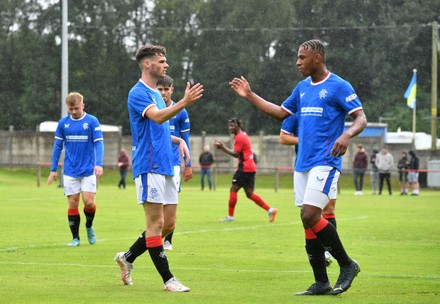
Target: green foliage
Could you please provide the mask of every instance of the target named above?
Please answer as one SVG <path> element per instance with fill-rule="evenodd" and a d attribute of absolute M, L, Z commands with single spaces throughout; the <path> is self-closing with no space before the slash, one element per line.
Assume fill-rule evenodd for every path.
<path fill-rule="evenodd" d="M 263 131 L 267 134 L 278 134 L 280 124 L 260 112 L 246 101 L 236 95 L 229 87 L 228 82 L 234 77 L 243 75 L 249 80 L 253 90 L 269 101 L 280 104 L 303 77 L 295 70 L 296 50 L 301 42 L 314 38 L 322 39 L 328 46 L 327 64 L 331 70 L 349 81 L 360 96 L 370 122 L 378 121 L 380 117 L 402 117 L 403 121 L 388 121 L 391 131 L 400 126 L 404 130 L 411 130 L 406 104 L 403 94 L 409 82 L 413 67 L 418 69 L 418 109 L 417 131 L 430 132 L 430 122 L 424 118 L 430 113 L 431 67 L 431 22 L 439 18 L 440 2 L 432 0 L 422 2 L 406 0 L 390 1 L 342 1 L 277 0 L 273 1 L 193 0 L 123 0 L 79 0 L 69 2 L 69 90 L 82 92 L 85 96 L 86 110 L 98 117 L 102 123 L 122 125 L 125 133 L 129 133 L 126 105 L 127 93 L 139 77 L 139 68 L 132 59 L 137 46 L 149 43 L 166 45 L 169 65 L 168 74 L 176 80 L 174 98 L 177 102 L 182 96 L 187 82 L 201 82 L 205 87 L 204 99 L 188 109 L 192 122 L 192 131 L 225 134 L 227 118 L 240 115 L 248 132 L 254 134 Z M 6 129 L 13 124 L 17 130 L 33 129 L 43 120 L 58 120 L 60 114 L 61 58 L 61 3 L 19 0 L 0 2 L 0 101 L 2 108 L 0 115 L 0 129 Z"/>

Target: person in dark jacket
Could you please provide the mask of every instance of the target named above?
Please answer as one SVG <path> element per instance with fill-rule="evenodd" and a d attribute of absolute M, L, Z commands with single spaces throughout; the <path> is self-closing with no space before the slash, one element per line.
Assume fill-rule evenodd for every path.
<path fill-rule="evenodd" d="M 124 190 L 126 187 L 126 178 L 128 171 L 128 169 L 130 162 L 129 158 L 125 150 L 126 149 L 121 149 L 121 151 L 118 157 L 118 160 L 117 164 L 119 169 L 120 175 L 120 180 L 118 184 L 118 186 L 121 190 L 121 186 Z"/>
<path fill-rule="evenodd" d="M 364 176 L 368 166 L 368 155 L 361 144 L 360 143 L 357 147 L 357 152 L 355 155 L 353 163 L 353 171 L 355 190 L 355 195 L 362 195 L 363 183 Z"/>
<path fill-rule="evenodd" d="M 201 183 L 201 190 L 204 190 L 204 181 L 206 175 L 208 183 L 210 191 L 212 188 L 211 173 L 212 169 L 212 165 L 214 162 L 213 154 L 210 151 L 210 146 L 205 144 L 204 148 L 204 152 L 200 155 L 199 159 L 199 163 L 201 167 L 200 175 Z"/>
<path fill-rule="evenodd" d="M 376 149 L 373 149 L 373 150 L 372 154 L 370 158 L 371 170 L 370 174 L 372 187 L 373 193 L 373 195 L 376 195 L 378 192 L 379 172 L 377 167 L 375 163 L 377 155 L 380 152 Z"/>
<path fill-rule="evenodd" d="M 411 158 L 410 159 L 408 167 L 409 172 L 408 173 L 408 181 L 412 188 L 412 195 L 414 196 L 418 196 L 419 194 L 419 183 L 418 179 L 419 173 L 419 159 L 415 153 L 415 152 L 411 150 L 408 152 Z"/>
<path fill-rule="evenodd" d="M 399 180 L 401 184 L 401 194 L 399 195 L 407 195 L 408 193 L 408 175 L 407 168 L 408 170 L 409 161 L 406 152 L 402 152 L 401 157 L 398 162 L 398 166 L 397 164 L 399 175 Z"/>

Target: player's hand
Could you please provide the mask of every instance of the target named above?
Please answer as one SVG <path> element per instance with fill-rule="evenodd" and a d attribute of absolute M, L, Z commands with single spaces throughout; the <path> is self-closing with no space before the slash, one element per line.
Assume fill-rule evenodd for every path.
<path fill-rule="evenodd" d="M 50 185 L 51 185 L 53 181 L 57 179 L 57 172 L 50 172 L 49 176 L 47 180 L 47 184 Z"/>
<path fill-rule="evenodd" d="M 103 174 L 103 168 L 100 166 L 95 166 L 94 171 L 95 175 L 98 181 L 100 179 Z"/>
<path fill-rule="evenodd" d="M 215 139 L 214 145 L 215 145 L 217 149 L 222 149 L 224 147 L 224 143 L 220 141 L 216 140 Z"/>
<path fill-rule="evenodd" d="M 203 87 L 204 86 L 199 83 L 198 83 L 191 87 L 190 83 L 188 81 L 186 87 L 184 96 L 182 100 L 186 105 L 190 105 L 194 103 L 198 100 L 203 97 L 203 93 L 204 91 Z"/>
<path fill-rule="evenodd" d="M 350 142 L 350 137 L 344 133 L 335 141 L 331 151 L 331 156 L 338 158 L 339 157 L 345 155 L 346 152 Z"/>
<path fill-rule="evenodd" d="M 183 173 L 183 178 L 185 182 L 189 181 L 192 177 L 193 172 L 192 171 L 192 167 L 185 167 Z"/>
<path fill-rule="evenodd" d="M 229 83 L 230 87 L 240 96 L 245 98 L 251 94 L 252 92 L 249 84 L 247 80 L 242 76 L 239 78 L 233 78 Z"/>

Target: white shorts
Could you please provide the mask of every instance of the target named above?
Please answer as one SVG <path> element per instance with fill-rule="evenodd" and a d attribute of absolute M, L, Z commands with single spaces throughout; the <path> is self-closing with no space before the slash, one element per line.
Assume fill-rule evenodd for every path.
<path fill-rule="evenodd" d="M 336 168 L 328 166 L 317 166 L 308 171 L 302 172 L 294 171 L 294 183 L 295 205 L 299 207 L 303 207 L 303 204 L 315 206 L 323 209 L 330 199 L 337 199 L 337 184 L 340 174 L 340 173 Z"/>
<path fill-rule="evenodd" d="M 167 204 L 178 204 L 178 188 L 173 176 L 166 176 L 161 174 L 151 173 L 143 174 L 135 178 L 135 182 L 138 204 L 142 204 L 146 202 L 152 203 Z"/>
<path fill-rule="evenodd" d="M 65 175 L 63 175 L 64 192 L 65 196 L 68 196 L 76 194 L 83 192 L 87 192 L 96 193 L 96 176 L 94 175 L 89 176 L 85 177 L 76 178 Z"/>
<path fill-rule="evenodd" d="M 174 182 L 175 183 L 179 193 L 180 193 L 181 189 L 180 188 L 180 184 L 181 178 L 180 173 L 181 169 L 180 166 L 174 166 L 174 174 L 173 178 Z"/>

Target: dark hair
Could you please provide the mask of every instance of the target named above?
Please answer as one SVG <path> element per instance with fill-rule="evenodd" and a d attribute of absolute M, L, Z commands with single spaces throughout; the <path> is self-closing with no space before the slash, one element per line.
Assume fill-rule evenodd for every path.
<path fill-rule="evenodd" d="M 158 86 L 160 85 L 165 86 L 169 86 L 169 87 L 173 86 L 173 78 L 169 77 L 171 76 L 166 75 L 162 78 L 159 78 L 156 84 Z"/>
<path fill-rule="evenodd" d="M 415 152 L 411 150 L 408 152 L 410 156 L 415 157 Z"/>
<path fill-rule="evenodd" d="M 326 50 L 325 46 L 322 41 L 321 41 L 317 39 L 313 39 L 302 43 L 300 46 L 301 49 L 302 47 L 305 51 L 306 50 L 310 49 L 320 54 L 324 63 L 325 63 L 326 59 Z"/>
<path fill-rule="evenodd" d="M 237 126 L 241 127 L 241 121 L 240 119 L 236 117 L 233 117 L 229 119 L 228 122 L 228 123 L 232 123 L 237 125 Z"/>
<path fill-rule="evenodd" d="M 138 49 L 135 56 L 138 63 L 140 64 L 144 58 L 145 59 L 147 57 L 151 57 L 156 55 L 160 55 L 165 56 L 166 54 L 166 48 L 162 46 L 158 45 L 146 45 L 139 48 Z"/>
<path fill-rule="evenodd" d="M 373 154 L 375 154 L 379 153 L 379 150 L 377 149 L 373 149 Z"/>

